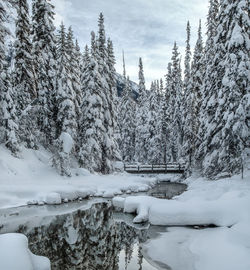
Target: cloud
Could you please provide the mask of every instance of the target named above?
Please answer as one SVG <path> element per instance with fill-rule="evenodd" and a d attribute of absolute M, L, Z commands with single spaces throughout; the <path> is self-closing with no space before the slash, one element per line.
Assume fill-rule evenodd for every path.
<path fill-rule="evenodd" d="M 116 68 L 118 72 L 122 72 L 122 50 L 124 50 L 126 59 L 127 72 L 131 79 L 137 81 L 138 73 L 138 59 L 141 55 L 143 59 L 146 80 L 149 87 L 151 80 L 161 78 L 166 73 L 167 65 L 171 58 L 171 54 L 174 41 L 176 41 L 183 55 L 185 51 L 186 27 L 187 20 L 190 21 L 192 32 L 191 44 L 193 48 L 197 37 L 197 31 L 199 19 L 203 20 L 203 27 L 206 19 L 208 0 L 191 0 L 187 1 L 179 0 L 89 0 L 52 0 L 56 10 L 55 22 L 57 26 L 63 21 L 67 26 L 72 25 L 76 36 L 82 48 L 90 41 L 90 32 L 97 29 L 97 21 L 99 13 L 103 11 L 105 18 L 105 24 L 107 36 L 110 36 L 114 43 L 116 59 L 117 63 Z M 205 26 L 202 30 L 205 31 Z"/>

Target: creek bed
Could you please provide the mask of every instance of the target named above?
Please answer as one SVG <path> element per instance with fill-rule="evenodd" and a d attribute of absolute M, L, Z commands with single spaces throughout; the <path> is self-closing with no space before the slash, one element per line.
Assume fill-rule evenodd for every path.
<path fill-rule="evenodd" d="M 52 270 L 82 269 L 91 270 L 136 270 L 141 269 L 146 270 L 163 269 L 167 269 L 158 263 L 151 261 L 142 251 L 141 244 L 149 239 L 156 237 L 158 229 L 155 229 L 155 233 L 149 232 L 149 224 L 139 225 L 132 224 L 133 216 L 114 212 L 109 200 L 101 199 L 94 199 L 80 202 L 76 202 L 53 206 L 46 205 L 42 206 L 28 206 L 2 210 L 0 212 L 0 234 L 4 233 L 17 232 L 25 234 L 29 240 L 29 248 L 34 254 L 48 257 L 51 260 Z M 186 186 L 178 183 L 162 182 L 147 193 L 152 196 L 169 199 L 185 190 Z"/>

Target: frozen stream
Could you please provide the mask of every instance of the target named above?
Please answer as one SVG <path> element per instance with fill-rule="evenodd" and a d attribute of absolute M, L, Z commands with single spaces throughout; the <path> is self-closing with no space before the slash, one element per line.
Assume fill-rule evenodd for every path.
<path fill-rule="evenodd" d="M 170 269 L 159 262 L 151 261 L 142 247 L 143 243 L 149 239 L 154 239 L 164 228 L 145 225 L 136 225 L 132 224 L 133 216 L 114 212 L 109 200 L 99 199 L 93 199 L 80 202 L 74 202 L 56 206 L 30 206 L 7 209 L 0 210 L 0 233 L 19 232 L 25 234 L 29 240 L 29 248 L 34 254 L 48 257 L 51 261 L 52 269 L 59 269 L 114 270 L 139 270 Z M 150 195 L 168 199 L 182 192 L 186 189 L 185 185 L 175 183 L 163 182 L 148 192 Z"/>

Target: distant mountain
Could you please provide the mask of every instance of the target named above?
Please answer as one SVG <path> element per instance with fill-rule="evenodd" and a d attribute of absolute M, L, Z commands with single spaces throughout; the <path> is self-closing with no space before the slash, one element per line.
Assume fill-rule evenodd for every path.
<path fill-rule="evenodd" d="M 122 94 L 123 90 L 125 86 L 124 78 L 121 74 L 117 73 L 116 74 L 117 90 L 119 98 Z M 132 89 L 133 97 L 135 100 L 138 98 L 139 92 L 139 88 L 138 84 L 137 84 L 134 82 L 130 80 L 131 85 Z"/>

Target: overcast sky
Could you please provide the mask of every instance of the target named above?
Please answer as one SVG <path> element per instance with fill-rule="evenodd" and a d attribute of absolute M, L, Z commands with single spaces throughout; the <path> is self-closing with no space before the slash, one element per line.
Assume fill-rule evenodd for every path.
<path fill-rule="evenodd" d="M 105 19 L 106 35 L 113 40 L 117 64 L 115 69 L 122 74 L 122 51 L 124 49 L 127 73 L 134 82 L 138 82 L 138 59 L 141 55 L 143 61 L 146 81 L 148 88 L 152 80 L 161 78 L 166 74 L 167 64 L 170 61 L 173 44 L 176 40 L 182 54 L 185 52 L 186 27 L 186 23 L 189 19 L 191 26 L 191 44 L 193 47 L 196 41 L 198 24 L 200 18 L 202 20 L 203 32 L 205 32 L 205 25 L 208 6 L 208 0 L 52 0 L 56 10 L 55 23 L 57 28 L 62 20 L 68 28 L 71 24 L 82 49 L 85 45 L 90 43 L 90 32 L 97 29 L 97 21 L 99 13 L 103 12 Z"/>

